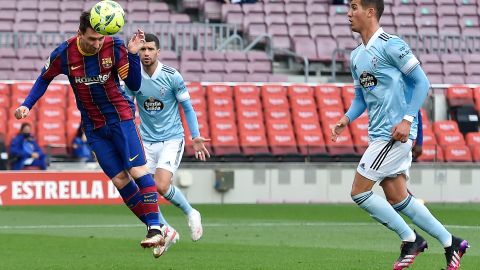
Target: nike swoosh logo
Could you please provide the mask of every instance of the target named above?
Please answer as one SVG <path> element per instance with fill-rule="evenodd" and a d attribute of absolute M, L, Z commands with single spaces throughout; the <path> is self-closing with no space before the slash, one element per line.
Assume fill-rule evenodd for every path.
<path fill-rule="evenodd" d="M 136 159 L 139 155 L 138 153 L 137 155 L 132 158 L 129 158 L 130 163 L 131 162 Z"/>
<path fill-rule="evenodd" d="M 72 65 L 71 70 L 75 70 L 81 67 L 81 65 L 77 66 L 73 66 Z"/>

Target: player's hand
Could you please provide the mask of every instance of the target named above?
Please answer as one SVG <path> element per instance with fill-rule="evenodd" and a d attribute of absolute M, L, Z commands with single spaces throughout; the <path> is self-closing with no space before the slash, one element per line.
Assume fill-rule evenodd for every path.
<path fill-rule="evenodd" d="M 412 149 L 412 155 L 414 159 L 416 159 L 422 155 L 423 149 L 422 145 L 415 145 Z"/>
<path fill-rule="evenodd" d="M 35 159 L 39 158 L 39 154 L 37 152 L 33 152 L 31 155 L 31 157 Z"/>
<path fill-rule="evenodd" d="M 197 137 L 193 139 L 192 139 L 194 151 L 195 151 L 195 157 L 196 159 L 200 159 L 202 161 L 206 161 L 207 158 L 210 158 L 210 154 L 208 150 L 206 149 L 205 144 L 207 142 L 211 141 L 211 139 L 207 139 L 200 136 Z"/>
<path fill-rule="evenodd" d="M 411 123 L 410 122 L 406 120 L 402 120 L 399 124 L 394 127 L 392 131 L 392 138 L 396 141 L 401 141 L 402 143 L 406 143 L 408 140 L 410 132 L 411 127 Z"/>
<path fill-rule="evenodd" d="M 128 51 L 133 54 L 137 54 L 144 44 L 145 42 L 145 35 L 143 31 L 139 29 L 138 29 L 136 33 L 133 35 L 128 44 Z"/>
<path fill-rule="evenodd" d="M 349 123 L 349 121 L 348 117 L 344 116 L 335 124 L 335 125 L 331 130 L 331 140 L 334 142 L 336 142 L 338 137 L 338 135 L 340 135 Z"/>
<path fill-rule="evenodd" d="M 29 113 L 29 109 L 25 106 L 21 106 L 16 109 L 14 114 L 15 114 L 16 119 L 22 119 L 27 117 Z"/>

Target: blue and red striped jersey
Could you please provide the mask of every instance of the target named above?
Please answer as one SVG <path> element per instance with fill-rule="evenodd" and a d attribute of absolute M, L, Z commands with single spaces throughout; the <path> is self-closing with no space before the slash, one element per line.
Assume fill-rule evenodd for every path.
<path fill-rule="evenodd" d="M 134 103 L 125 93 L 120 84 L 119 77 L 128 85 L 132 84 L 138 90 L 141 79 L 139 55 L 129 54 L 122 40 L 115 37 L 105 36 L 104 42 L 99 52 L 93 55 L 83 52 L 80 47 L 78 37 L 72 37 L 57 47 L 51 54 L 30 93 L 22 105 L 31 108 L 45 92 L 50 82 L 59 74 L 67 75 L 75 95 L 77 106 L 81 113 L 82 119 L 82 125 L 84 129 L 96 129 L 108 124 L 133 119 L 135 111 Z"/>

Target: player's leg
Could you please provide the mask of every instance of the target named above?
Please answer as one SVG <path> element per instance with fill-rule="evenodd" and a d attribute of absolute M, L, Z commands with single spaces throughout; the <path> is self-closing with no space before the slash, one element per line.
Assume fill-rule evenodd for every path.
<path fill-rule="evenodd" d="M 176 206 L 181 209 L 188 218 L 188 223 L 191 230 L 191 237 L 193 241 L 198 241 L 201 237 L 203 233 L 203 228 L 201 222 L 201 216 L 199 212 L 191 206 L 181 190 L 172 184 L 172 178 L 179 166 L 183 155 L 184 145 L 184 139 L 173 139 L 164 142 L 162 148 L 157 152 L 159 156 L 156 166 L 155 176 L 155 180 L 158 192 L 166 199 Z"/>
<path fill-rule="evenodd" d="M 138 187 L 142 198 L 145 221 L 147 225 L 147 235 L 145 239 L 141 241 L 142 247 L 152 247 L 165 244 L 160 230 L 162 225 L 159 220 L 158 205 L 158 195 L 153 178 L 148 172 L 146 165 L 146 159 L 140 137 L 133 121 L 122 121 L 109 126 L 110 137 L 118 152 L 123 164 L 123 169 L 127 171 L 134 180 Z"/>
<path fill-rule="evenodd" d="M 159 153 L 158 155 L 159 150 L 157 150 L 163 148 L 163 142 L 154 143 L 148 142 L 143 142 L 144 149 L 146 157 L 146 163 L 148 171 L 153 177 L 154 173 L 155 175 L 156 165 L 158 163 Z M 166 219 L 163 215 L 159 205 L 159 217 L 160 223 L 169 226 L 169 225 Z"/>
<path fill-rule="evenodd" d="M 431 213 L 425 205 L 416 200 L 416 198 L 408 192 L 406 184 L 406 174 L 400 174 L 399 176 L 388 181 L 382 181 L 382 187 L 388 200 L 393 206 L 395 210 L 402 213 L 411 219 L 413 223 L 439 241 L 445 249 L 445 254 L 447 262 L 447 269 L 457 269 L 460 265 L 460 259 L 466 251 L 469 246 L 467 241 L 451 235 L 447 230 Z"/>
<path fill-rule="evenodd" d="M 129 208 L 142 222 L 146 224 L 143 207 L 143 199 L 135 182 L 129 178 L 123 168 L 123 161 L 119 158 L 119 154 L 115 146 L 110 139 L 106 138 L 108 127 L 104 127 L 95 131 L 86 131 L 86 135 L 88 139 L 88 142 L 92 150 L 95 155 L 100 166 L 106 175 L 110 178 L 120 194 L 124 202 Z"/>

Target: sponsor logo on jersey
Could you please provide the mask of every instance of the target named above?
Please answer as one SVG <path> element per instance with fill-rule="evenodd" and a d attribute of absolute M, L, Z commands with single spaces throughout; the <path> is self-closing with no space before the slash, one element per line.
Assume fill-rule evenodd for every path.
<path fill-rule="evenodd" d="M 86 85 L 99 84 L 104 84 L 109 78 L 111 74 L 111 72 L 110 72 L 106 74 L 101 74 L 96 76 L 90 77 L 75 77 L 75 83 L 82 83 Z"/>
<path fill-rule="evenodd" d="M 375 76 L 365 71 L 361 74 L 360 78 L 360 83 L 365 90 L 371 91 L 375 89 L 377 85 L 377 80 Z"/>
<path fill-rule="evenodd" d="M 163 110 L 164 106 L 163 102 L 153 97 L 150 97 L 146 99 L 143 105 L 144 105 L 144 109 L 147 111 L 159 111 Z"/>

